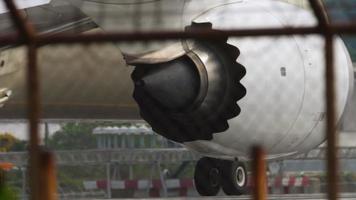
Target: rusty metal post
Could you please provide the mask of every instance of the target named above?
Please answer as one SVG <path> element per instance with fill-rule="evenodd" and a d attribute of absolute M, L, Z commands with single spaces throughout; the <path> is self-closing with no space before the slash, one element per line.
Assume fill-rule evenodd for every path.
<path fill-rule="evenodd" d="M 326 12 L 326 8 L 321 0 L 309 0 L 311 6 L 318 20 L 320 29 L 321 29 L 324 36 L 325 42 L 325 75 L 326 97 L 327 124 L 326 126 L 327 152 L 327 181 L 328 179 L 327 192 L 328 198 L 331 200 L 336 200 L 338 195 L 338 165 L 337 150 L 338 136 L 337 138 L 336 119 L 337 113 L 335 105 L 336 95 L 335 90 L 334 49 L 333 40 L 334 34 L 331 26 L 330 21 Z"/>
<path fill-rule="evenodd" d="M 323 32 L 325 32 L 325 28 L 328 26 L 330 26 L 327 14 L 325 8 L 323 4 L 320 0 L 309 0 L 309 3 L 311 7 L 314 14 L 318 21 L 318 25 L 322 30 L 323 28 Z"/>
<path fill-rule="evenodd" d="M 40 110 L 39 96 L 37 64 L 37 48 L 35 44 L 28 44 L 28 64 L 27 81 L 28 101 L 27 99 L 28 105 L 27 104 L 28 109 L 29 125 L 30 140 L 29 151 L 30 151 L 29 163 L 30 191 L 30 200 L 39 200 L 42 187 L 40 180 L 39 182 L 40 172 L 40 160 L 39 135 L 38 133 L 39 129 L 38 125 L 39 119 L 39 108 Z"/>
<path fill-rule="evenodd" d="M 262 147 L 258 146 L 256 146 L 252 148 L 252 156 L 253 160 L 252 165 L 252 172 L 254 187 L 253 196 L 254 196 L 253 200 L 266 200 L 267 198 L 267 185 L 266 180 L 267 182 L 266 172 L 265 153 Z"/>
<path fill-rule="evenodd" d="M 52 188 L 56 184 L 52 184 L 52 181 L 55 181 L 54 176 L 48 176 L 52 173 L 54 165 L 46 153 L 42 155 L 39 145 L 39 129 L 38 125 L 40 118 L 40 100 L 39 77 L 37 58 L 37 36 L 35 28 L 17 8 L 12 0 L 5 0 L 5 3 L 10 12 L 11 18 L 16 28 L 21 41 L 23 41 L 27 46 L 27 94 L 27 101 L 29 124 L 29 131 L 30 135 L 29 140 L 29 160 L 30 194 L 30 200 L 51 200 L 55 199 L 48 193 L 53 193 Z"/>
<path fill-rule="evenodd" d="M 337 112 L 335 106 L 335 99 L 336 95 L 335 90 L 335 77 L 334 73 L 335 73 L 333 62 L 334 62 L 334 55 L 333 34 L 327 34 L 325 38 L 325 48 L 326 70 L 326 97 L 327 103 L 326 101 L 327 109 L 327 130 L 326 134 L 327 142 L 327 178 L 328 182 L 327 189 L 328 196 L 330 200 L 336 200 L 338 195 L 338 168 L 337 147 L 338 141 L 336 123 L 336 118 Z"/>
<path fill-rule="evenodd" d="M 57 194 L 57 184 L 56 173 L 55 158 L 53 154 L 51 152 L 47 151 L 41 151 L 40 154 L 40 167 L 39 171 L 40 173 L 39 180 L 41 188 L 40 196 L 39 200 L 56 200 L 58 199 Z"/>
<path fill-rule="evenodd" d="M 39 144 L 40 139 L 39 134 L 39 130 L 40 114 L 41 110 L 40 105 L 40 96 L 39 75 L 37 59 L 37 48 L 36 41 L 34 40 L 28 44 L 28 70 L 27 74 L 28 108 L 29 121 L 30 139 L 30 155 L 29 162 L 30 169 L 29 173 L 30 179 L 30 190 L 31 188 L 30 199 L 33 200 L 57 200 L 57 192 L 55 162 L 54 156 L 51 152 L 42 150 Z"/>

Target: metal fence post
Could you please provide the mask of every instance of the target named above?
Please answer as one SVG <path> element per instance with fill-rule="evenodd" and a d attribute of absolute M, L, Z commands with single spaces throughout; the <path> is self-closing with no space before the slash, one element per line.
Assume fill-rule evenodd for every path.
<path fill-rule="evenodd" d="M 27 180 L 26 167 L 20 167 L 20 168 L 22 175 L 22 194 L 23 200 L 24 200 L 28 199 L 26 197 L 27 194 L 26 189 L 27 183 L 26 185 Z"/>
<path fill-rule="evenodd" d="M 107 163 L 106 164 L 106 184 L 107 182 L 106 187 L 107 191 L 108 199 L 111 199 L 112 198 L 111 189 L 111 163 L 109 162 Z"/>
<path fill-rule="evenodd" d="M 159 173 L 161 184 L 162 184 L 163 194 L 164 197 L 167 197 L 168 193 L 166 184 L 165 179 L 163 172 L 161 168 L 161 163 L 159 159 L 156 164 L 157 164 L 157 166 Z"/>
<path fill-rule="evenodd" d="M 256 146 L 252 148 L 252 155 L 253 161 L 252 165 L 254 184 L 254 200 L 266 200 L 267 198 L 267 185 L 266 170 L 265 153 L 261 146 Z"/>

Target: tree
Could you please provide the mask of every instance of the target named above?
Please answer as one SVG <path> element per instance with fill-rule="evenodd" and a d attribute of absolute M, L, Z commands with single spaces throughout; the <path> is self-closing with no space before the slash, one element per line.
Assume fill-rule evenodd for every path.
<path fill-rule="evenodd" d="M 66 124 L 62 126 L 61 130 L 60 130 L 56 132 L 49 138 L 48 143 L 49 147 L 50 147 L 56 150 L 60 150 L 83 149 L 92 149 L 96 147 L 96 142 L 95 137 L 92 133 L 93 129 L 96 127 L 96 123 L 66 123 Z"/>
<path fill-rule="evenodd" d="M 94 123 L 67 123 L 62 125 L 61 129 L 48 138 L 48 142 L 47 145 L 54 150 L 73 150 L 88 149 L 92 149 L 96 148 L 96 139 L 93 133 L 93 129 L 99 126 L 114 126 L 129 125 L 127 124 L 107 122 L 96 122 Z M 83 180 L 94 180 L 101 179 L 106 176 L 105 166 L 101 165 L 90 165 L 85 167 L 81 166 L 58 166 L 58 182 L 60 186 L 63 190 L 67 189 L 72 191 L 81 190 L 83 186 L 82 184 Z"/>
<path fill-rule="evenodd" d="M 62 126 L 60 130 L 54 133 L 48 140 L 48 146 L 56 150 L 70 150 L 91 149 L 96 148 L 96 139 L 94 134 L 92 134 L 94 128 L 101 126 L 120 126 L 125 125 L 127 126 L 131 124 L 125 123 L 103 122 L 94 122 L 90 123 L 86 122 L 87 123 L 82 123 L 67 123 Z"/>
<path fill-rule="evenodd" d="M 24 151 L 26 150 L 27 142 L 23 140 L 20 140 L 14 136 L 13 135 L 13 134 L 5 132 L 6 133 L 0 133 L 0 152 L 17 151 Z"/>

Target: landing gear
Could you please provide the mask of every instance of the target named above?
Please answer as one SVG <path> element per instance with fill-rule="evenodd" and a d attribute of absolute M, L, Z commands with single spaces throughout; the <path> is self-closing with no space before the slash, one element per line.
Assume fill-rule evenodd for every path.
<path fill-rule="evenodd" d="M 241 195 L 245 193 L 246 193 L 247 179 L 247 172 L 244 163 L 236 161 L 222 161 L 221 170 L 221 176 L 224 181 L 222 181 L 222 188 L 225 194 L 230 195 Z"/>
<path fill-rule="evenodd" d="M 221 187 L 226 195 L 241 195 L 246 192 L 247 180 L 247 173 L 245 165 L 241 162 L 237 161 L 233 161 L 221 160 L 212 158 L 204 157 L 199 160 L 196 166 L 195 171 L 194 180 L 196 188 L 199 194 L 203 196 L 213 196 L 217 195 Z"/>
<path fill-rule="evenodd" d="M 199 160 L 196 165 L 195 169 L 194 180 L 196 189 L 200 195 L 205 196 L 215 196 L 217 195 L 219 191 L 221 186 L 220 183 L 220 178 L 219 169 L 217 165 L 216 159 L 205 157 Z"/>

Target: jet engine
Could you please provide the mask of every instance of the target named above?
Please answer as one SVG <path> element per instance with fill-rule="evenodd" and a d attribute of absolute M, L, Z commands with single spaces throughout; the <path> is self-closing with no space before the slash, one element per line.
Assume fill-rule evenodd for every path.
<path fill-rule="evenodd" d="M 261 144 L 267 149 L 270 159 L 293 154 L 314 148 L 324 141 L 325 111 L 325 90 L 324 39 L 318 36 L 297 36 L 269 37 L 222 38 L 210 41 L 200 40 L 182 40 L 178 43 L 163 45 L 155 50 L 148 48 L 137 54 L 132 54 L 132 49 L 122 46 L 128 64 L 135 66 L 132 78 L 135 86 L 133 96 L 139 106 L 141 117 L 147 121 L 157 133 L 210 157 L 229 159 L 247 159 L 250 147 L 255 144 Z M 270 0 L 255 1 L 248 0 L 209 6 L 208 1 L 192 1 L 185 5 L 181 20 L 183 24 L 190 23 L 184 27 L 185 32 L 196 28 L 216 31 L 237 28 L 281 28 L 287 26 L 314 26 L 317 22 L 312 12 L 286 3 Z M 336 82 L 338 118 L 340 118 L 353 87 L 353 79 L 352 64 L 347 51 L 341 39 L 336 37 L 335 48 Z"/>
<path fill-rule="evenodd" d="M 213 41 L 195 40 L 183 40 L 178 43 L 168 45 L 156 50 L 136 55 L 126 54 L 127 64 L 135 66 L 132 78 L 135 86 L 133 96 L 139 106 L 141 117 L 147 121 L 157 133 L 177 142 L 182 143 L 188 148 L 207 156 L 198 161 L 194 178 L 196 188 L 201 195 L 215 196 L 221 187 L 227 195 L 243 195 L 247 181 L 246 166 L 240 161 L 247 160 L 251 146 L 258 144 L 263 146 L 268 154 L 268 160 L 296 154 L 316 147 L 324 141 L 326 116 L 325 99 L 325 69 L 324 42 L 323 37 L 313 36 L 302 36 L 227 38 Z M 192 1 L 185 6 L 182 19 L 183 23 L 194 22 L 185 28 L 186 31 L 197 28 L 216 31 L 235 28 L 281 28 L 287 26 L 315 26 L 317 21 L 311 12 L 285 3 L 269 0 L 247 0 L 212 6 L 208 7 L 208 1 Z M 340 119 L 353 87 L 353 77 L 352 64 L 345 46 L 340 38 L 335 38 L 335 69 L 337 98 L 335 104 L 338 111 L 337 118 Z M 195 15 L 191 14 L 194 9 L 203 7 L 205 9 Z"/>
<path fill-rule="evenodd" d="M 133 60 L 128 63 L 136 66 L 132 76 L 135 86 L 133 95 L 139 106 L 141 115 L 152 127 L 154 131 L 169 139 L 179 142 L 185 142 L 199 140 L 211 140 L 213 133 L 222 132 L 228 129 L 228 125 L 227 120 L 237 116 L 240 112 L 240 107 L 235 103 L 246 94 L 246 90 L 239 81 L 245 75 L 246 71 L 242 65 L 236 62 L 239 52 L 238 48 L 231 45 L 227 44 L 227 38 L 211 41 L 198 40 L 192 41 L 183 41 L 170 47 L 172 51 L 162 50 L 160 51 L 173 53 L 164 60 L 157 59 L 157 53 L 145 56 L 145 60 Z M 198 24 L 194 23 L 185 30 L 189 31 L 195 28 L 211 30 L 212 26 L 210 23 Z"/>

